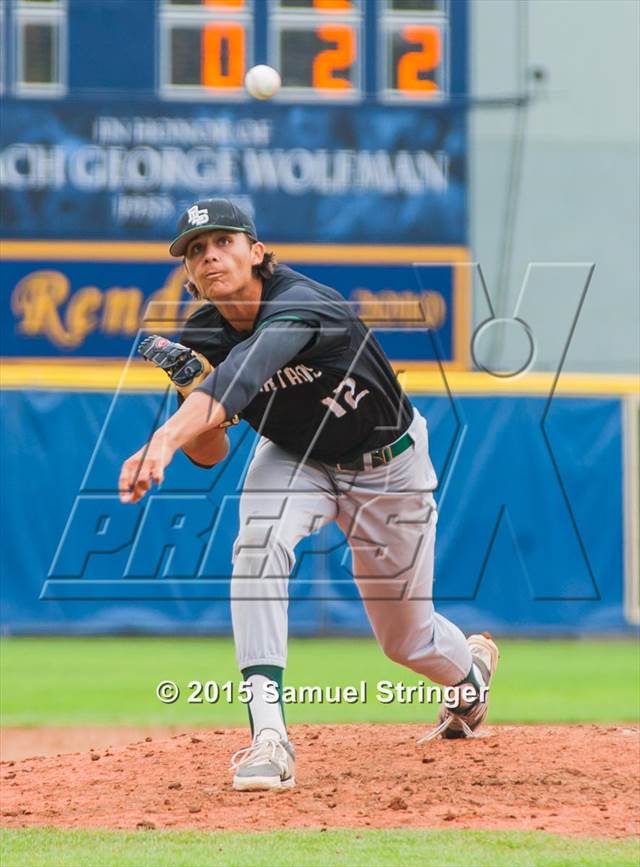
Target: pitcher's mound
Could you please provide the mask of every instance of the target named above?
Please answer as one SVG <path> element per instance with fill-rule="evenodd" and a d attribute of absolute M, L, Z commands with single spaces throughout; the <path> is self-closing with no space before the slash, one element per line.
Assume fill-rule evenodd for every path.
<path fill-rule="evenodd" d="M 640 833 L 637 804 L 639 774 L 640 734 L 636 726 L 486 726 L 483 738 L 465 741 L 434 741 L 417 746 L 416 741 L 426 728 L 413 725 L 299 725 L 290 730 L 298 754 L 297 787 L 280 793 L 239 793 L 230 788 L 229 756 L 247 744 L 246 729 L 212 729 L 173 735 L 161 732 L 133 743 L 73 753 L 3 762 L 0 770 L 2 824 L 13 827 L 44 825 L 68 828 L 246 830 L 264 831 L 282 828 L 352 827 L 369 828 L 464 828 L 538 830 L 586 835 L 628 835 Z M 39 732 L 34 730 L 34 754 Z"/>

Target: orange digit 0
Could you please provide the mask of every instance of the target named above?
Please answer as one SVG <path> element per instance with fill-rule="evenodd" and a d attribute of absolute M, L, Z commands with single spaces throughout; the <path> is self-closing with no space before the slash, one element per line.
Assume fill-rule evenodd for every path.
<path fill-rule="evenodd" d="M 244 5 L 244 0 L 204 0 L 204 5 L 215 7 L 223 7 L 241 9 Z"/>
<path fill-rule="evenodd" d="M 353 28 L 347 25 L 322 25 L 317 28 L 316 32 L 321 40 L 334 43 L 336 47 L 319 52 L 313 60 L 312 75 L 312 84 L 314 88 L 335 89 L 352 89 L 352 83 L 347 80 L 333 77 L 333 73 L 338 70 L 347 70 L 353 64 L 356 54 L 356 49 Z"/>
<path fill-rule="evenodd" d="M 313 0 L 313 6 L 317 9 L 325 11 L 347 11 L 352 8 L 352 4 L 351 0 Z"/>
<path fill-rule="evenodd" d="M 224 88 L 238 88 L 242 86 L 245 62 L 244 55 L 244 28 L 238 23 L 212 23 L 205 26 L 202 32 L 202 52 L 201 75 L 202 84 L 207 87 Z M 222 67 L 223 44 L 226 40 L 227 46 L 228 63 L 226 73 Z"/>
<path fill-rule="evenodd" d="M 399 90 L 413 92 L 417 91 L 434 92 L 438 90 L 437 84 L 432 79 L 419 79 L 419 73 L 430 72 L 436 69 L 441 62 L 442 54 L 442 43 L 439 29 L 432 26 L 405 26 L 401 32 L 402 36 L 408 43 L 417 43 L 421 46 L 420 50 L 406 52 L 399 60 L 397 70 L 397 85 Z"/>

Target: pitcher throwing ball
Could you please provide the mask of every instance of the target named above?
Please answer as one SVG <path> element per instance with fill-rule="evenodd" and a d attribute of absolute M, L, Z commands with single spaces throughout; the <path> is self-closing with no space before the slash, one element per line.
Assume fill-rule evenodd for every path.
<path fill-rule="evenodd" d="M 287 653 L 288 582 L 299 541 L 335 520 L 351 547 L 354 576 L 376 639 L 388 657 L 438 684 L 466 686 L 454 708 L 441 707 L 436 733 L 448 738 L 469 737 L 487 716 L 487 690 L 498 662 L 498 649 L 488 635 L 465 637 L 458 627 L 433 610 L 432 591 L 437 513 L 433 494 L 437 481 L 428 451 L 427 423 L 407 399 L 375 337 L 337 292 L 277 263 L 259 240 L 252 219 L 227 199 L 198 201 L 182 215 L 170 253 L 183 259 L 191 294 L 206 303 L 190 317 L 177 344 L 158 336 L 147 337 L 139 348 L 144 357 L 166 371 L 179 393 L 179 409 L 122 468 L 119 485 L 122 502 L 135 504 L 163 475 L 178 448 L 205 470 L 225 459 L 229 446 L 225 428 L 241 417 L 260 434 L 240 500 L 240 527 L 233 554 L 231 612 L 238 665 L 252 692 L 249 707 L 252 743 L 233 757 L 233 788 L 245 790 L 290 788 L 294 783 L 295 754 L 287 733 L 281 704 L 272 700 L 274 681 L 281 696 Z"/>

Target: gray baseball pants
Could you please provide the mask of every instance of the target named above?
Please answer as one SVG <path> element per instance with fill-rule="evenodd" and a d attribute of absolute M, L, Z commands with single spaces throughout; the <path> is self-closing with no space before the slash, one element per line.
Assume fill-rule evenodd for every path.
<path fill-rule="evenodd" d="M 286 666 L 288 625 L 288 580 L 295 562 L 294 549 L 301 540 L 334 520 L 345 534 L 351 550 L 354 576 L 376 639 L 388 657 L 438 684 L 455 685 L 466 677 L 471 667 L 471 656 L 464 636 L 458 627 L 434 611 L 432 593 L 437 512 L 433 494 L 437 479 L 428 452 L 428 437 L 425 419 L 416 410 L 409 431 L 415 444 L 380 468 L 346 472 L 312 460 L 301 465 L 299 459 L 263 437 L 259 442 L 247 473 L 240 504 L 240 529 L 234 548 L 231 594 L 232 623 L 239 669 L 255 665 Z M 327 593 L 329 585 L 318 584 L 318 593 Z"/>

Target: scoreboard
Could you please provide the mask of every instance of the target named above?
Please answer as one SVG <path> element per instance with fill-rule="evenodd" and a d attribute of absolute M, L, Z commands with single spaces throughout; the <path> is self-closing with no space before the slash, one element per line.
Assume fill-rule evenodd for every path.
<path fill-rule="evenodd" d="M 408 365 L 446 363 L 464 367 L 468 362 L 467 137 L 467 0 L 16 0 L 0 2 L 0 87 L 4 99 L 0 135 L 0 199 L 5 286 L 0 314 L 0 342 L 8 356 L 116 360 L 129 355 L 147 302 L 161 303 L 174 312 L 185 303 L 182 269 L 166 253 L 179 215 L 196 200 L 217 195 L 228 197 L 254 216 L 260 236 L 286 262 L 335 287 L 374 328 L 389 357 Z M 274 66 L 284 85 L 273 100 L 253 100 L 242 87 L 247 69 L 262 62 Z"/>
<path fill-rule="evenodd" d="M 161 27 L 160 76 L 164 96 L 247 99 L 242 89 L 245 71 L 257 62 L 265 62 L 279 70 L 284 85 L 276 100 L 314 101 L 323 100 L 359 101 L 367 98 L 412 103 L 440 100 L 449 97 L 451 53 L 449 36 L 452 16 L 459 0 L 338 0 L 159 0 Z"/>
<path fill-rule="evenodd" d="M 4 238 L 159 241 L 171 236 L 179 214 L 195 200 L 215 194 L 229 197 L 254 215 L 262 237 L 289 244 L 388 244 L 459 247 L 467 244 L 467 194 L 466 161 L 468 0 L 15 0 L 0 3 L 0 88 L 4 100 L 0 133 L 0 192 Z M 284 85 L 273 99 L 261 101 L 250 98 L 243 85 L 247 69 L 265 62 L 279 70 Z"/>

